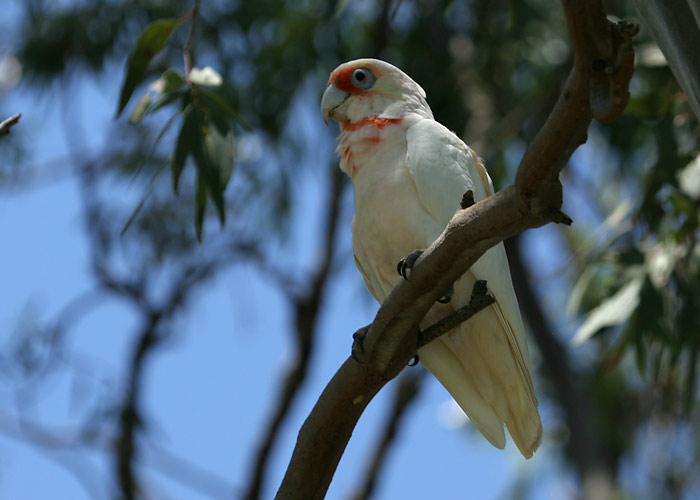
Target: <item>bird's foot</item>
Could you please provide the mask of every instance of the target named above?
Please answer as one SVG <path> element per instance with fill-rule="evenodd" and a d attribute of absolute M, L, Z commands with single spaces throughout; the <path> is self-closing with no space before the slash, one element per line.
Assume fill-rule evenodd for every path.
<path fill-rule="evenodd" d="M 424 252 L 424 250 L 416 249 L 407 256 L 400 260 L 397 265 L 397 271 L 405 280 L 409 280 L 410 271 L 417 260 Z M 444 304 L 450 302 L 455 289 L 451 286 L 444 296 L 443 296 L 436 301 Z"/>
<path fill-rule="evenodd" d="M 408 280 L 409 272 L 417 260 L 422 254 L 425 251 L 417 249 L 412 252 L 408 255 L 400 260 L 397 265 L 397 270 L 398 274 L 402 276 L 406 280 Z"/>
<path fill-rule="evenodd" d="M 475 202 L 473 191 L 470 189 L 465 192 L 462 198 L 460 204 L 460 208 L 464 209 L 468 208 L 476 203 Z"/>
<path fill-rule="evenodd" d="M 354 360 L 359 363 L 363 363 L 364 347 L 364 340 L 366 336 L 370 326 L 368 325 L 357 330 L 353 335 L 353 342 L 351 351 L 351 355 Z"/>

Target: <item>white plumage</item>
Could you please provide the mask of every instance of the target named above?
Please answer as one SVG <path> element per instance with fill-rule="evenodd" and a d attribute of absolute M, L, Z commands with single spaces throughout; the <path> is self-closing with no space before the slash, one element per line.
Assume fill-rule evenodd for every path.
<path fill-rule="evenodd" d="M 414 250 L 427 248 L 440 234 L 459 207 L 461 198 L 467 189 L 473 190 L 475 200 L 480 200 L 494 192 L 490 178 L 474 152 L 453 133 L 434 120 L 422 88 L 399 69 L 385 62 L 373 59 L 361 59 L 343 64 L 332 73 L 322 103 L 324 118 L 336 119 L 341 125 L 339 148 L 342 169 L 352 178 L 355 208 L 352 225 L 355 260 L 372 295 L 381 303 L 401 279 L 396 272 L 396 263 Z M 499 244 L 487 251 L 455 285 L 453 300 L 447 304 L 435 303 L 420 326 L 424 328 L 469 302 L 474 281 L 484 279 L 497 302 L 457 328 L 419 350 L 420 360 L 450 393 L 480 431 L 497 448 L 505 447 L 504 422 L 522 454 L 528 459 L 539 445 L 542 430 L 530 369 L 523 324 L 513 288 L 503 245 Z"/>

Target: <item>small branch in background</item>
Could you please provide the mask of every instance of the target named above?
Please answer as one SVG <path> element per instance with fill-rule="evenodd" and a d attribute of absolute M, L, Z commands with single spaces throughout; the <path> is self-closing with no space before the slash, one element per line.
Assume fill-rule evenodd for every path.
<path fill-rule="evenodd" d="M 117 474 L 122 495 L 129 500 L 137 499 L 137 493 L 140 489 L 134 472 L 135 458 L 137 451 L 136 437 L 141 424 L 141 414 L 139 400 L 143 379 L 142 375 L 147 355 L 152 353 L 156 345 L 164 336 L 156 333 L 161 319 L 160 315 L 155 313 L 139 335 L 129 368 L 129 383 L 127 392 L 120 416 L 119 429 L 119 436 L 115 442 L 115 450 L 117 457 Z"/>
<path fill-rule="evenodd" d="M 266 474 L 269 456 L 284 421 L 288 415 L 290 407 L 297 396 L 306 377 L 313 351 L 319 307 L 329 280 L 334 245 L 338 226 L 342 191 L 347 182 L 345 174 L 337 167 L 332 169 L 331 178 L 332 184 L 328 199 L 326 225 L 323 233 L 325 237 L 322 246 L 320 260 L 312 279 L 309 292 L 294 298 L 294 306 L 296 351 L 294 360 L 288 368 L 276 406 L 267 425 L 267 429 L 254 455 L 253 466 L 249 484 L 243 497 L 248 500 L 255 500 L 261 497 Z"/>
<path fill-rule="evenodd" d="M 194 2 L 191 10 L 187 15 L 190 19 L 190 30 L 186 41 L 183 47 L 184 73 L 186 79 L 188 79 L 192 68 L 191 46 L 193 41 L 196 25 L 198 18 L 200 0 L 194 0 Z"/>
<path fill-rule="evenodd" d="M 176 312 L 180 311 L 193 291 L 219 268 L 230 260 L 230 254 L 222 254 L 201 263 L 193 263 L 183 271 L 171 287 L 168 297 L 160 306 L 155 308 L 143 299 L 139 299 L 146 323 L 137 337 L 129 370 L 129 384 L 122 407 L 119 436 L 116 441 L 117 471 L 122 494 L 129 500 L 136 498 L 136 493 L 140 490 L 134 472 L 134 466 L 137 456 L 137 435 L 142 423 L 140 404 L 140 393 L 143 382 L 143 372 L 147 359 L 155 352 L 155 348 L 165 339 L 169 337 L 168 324 Z M 146 294 L 139 293 L 140 298 Z"/>
<path fill-rule="evenodd" d="M 569 431 L 569 438 L 566 444 L 567 451 L 579 474 L 583 488 L 581 498 L 585 500 L 594 500 L 603 487 L 606 494 L 601 497 L 606 499 L 612 494 L 615 469 L 610 470 L 611 459 L 604 450 L 593 426 L 594 419 L 587 399 L 572 369 L 569 355 L 560 341 L 551 333 L 553 330 L 543 310 L 531 283 L 521 255 L 520 238 L 516 237 L 505 241 L 511 273 L 519 302 L 530 331 L 541 354 L 542 362 L 542 374 L 551 385 L 554 398 L 560 408 Z M 593 493 L 589 487 L 594 483 L 598 489 Z"/>
<path fill-rule="evenodd" d="M 114 436 L 101 433 L 96 434 L 86 433 L 82 427 L 51 427 L 22 415 L 14 415 L 0 411 L 0 435 L 29 444 L 46 451 L 46 456 L 51 459 L 74 475 L 77 481 L 86 486 L 85 490 L 90 498 L 103 498 L 98 475 L 94 470 L 76 470 L 65 457 L 73 452 L 78 456 L 82 450 L 94 451 L 110 455 L 113 451 Z M 144 456 L 138 458 L 139 465 L 150 468 L 187 488 L 210 498 L 229 498 L 231 493 L 236 487 L 225 478 L 203 468 L 198 464 L 185 457 L 179 456 L 153 443 L 147 443 Z"/>
<path fill-rule="evenodd" d="M 17 124 L 21 116 L 21 112 L 6 119 L 0 123 L 0 136 L 9 135 L 11 127 Z"/>
<path fill-rule="evenodd" d="M 417 398 L 427 370 L 420 368 L 405 372 L 400 376 L 397 387 L 395 389 L 393 401 L 381 434 L 377 441 L 377 445 L 368 464 L 367 471 L 363 476 L 364 480 L 358 487 L 355 493 L 350 496 L 350 500 L 369 500 L 373 495 L 378 479 L 380 478 L 390 450 L 397 436 L 409 406 Z"/>
<path fill-rule="evenodd" d="M 97 188 L 96 166 L 90 162 L 76 169 L 80 183 L 86 232 L 89 240 L 90 257 L 94 274 L 100 288 L 131 303 L 137 310 L 142 320 L 142 325 L 134 341 L 127 373 L 128 383 L 121 404 L 121 410 L 116 437 L 114 441 L 115 473 L 121 497 L 130 500 L 141 497 L 142 486 L 135 470 L 139 459 L 139 437 L 143 420 L 140 398 L 146 364 L 164 340 L 170 337 L 170 322 L 175 314 L 183 309 L 192 292 L 222 267 L 234 261 L 233 256 L 254 252 L 249 245 L 235 244 L 226 246 L 224 250 L 202 255 L 198 258 L 181 264 L 179 274 L 174 277 L 166 289 L 163 300 L 157 302 L 149 297 L 148 291 L 152 288 L 152 275 L 146 273 L 136 278 L 115 272 L 112 265 L 113 255 L 108 230 L 104 222 L 106 218 L 104 207 Z"/>

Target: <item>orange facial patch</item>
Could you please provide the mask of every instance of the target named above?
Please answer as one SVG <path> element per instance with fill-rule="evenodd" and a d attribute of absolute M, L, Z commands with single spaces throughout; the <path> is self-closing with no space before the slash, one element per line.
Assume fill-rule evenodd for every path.
<path fill-rule="evenodd" d="M 380 130 L 384 129 L 388 125 L 393 125 L 401 123 L 402 118 L 386 118 L 374 116 L 369 116 L 357 122 L 353 123 L 342 124 L 342 130 L 345 132 L 351 132 L 367 126 Z"/>
<path fill-rule="evenodd" d="M 329 86 L 332 82 L 339 89 L 347 92 L 352 95 L 364 95 L 369 93 L 369 90 L 362 89 L 352 84 L 352 74 L 354 70 L 360 68 L 360 66 L 350 66 L 338 70 L 331 74 L 328 84 Z M 376 70 L 377 69 L 362 67 L 371 72 L 375 79 L 379 77 Z"/>

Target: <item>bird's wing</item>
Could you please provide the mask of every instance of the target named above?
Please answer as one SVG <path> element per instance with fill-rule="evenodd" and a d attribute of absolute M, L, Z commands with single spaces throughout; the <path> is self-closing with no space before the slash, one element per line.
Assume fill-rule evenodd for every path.
<path fill-rule="evenodd" d="M 476 202 L 493 193 L 491 181 L 475 153 L 454 134 L 436 121 L 425 119 L 410 127 L 407 132 L 407 167 L 415 183 L 419 198 L 426 210 L 445 227 L 460 206 L 460 200 L 467 189 L 472 189 Z M 490 249 L 472 266 L 471 271 L 475 278 L 487 280 L 489 291 L 497 298 L 494 308 L 513 357 L 532 405 L 536 408 L 537 402 L 529 367 L 528 354 L 523 325 L 511 279 L 507 260 L 503 244 L 498 244 Z"/>

